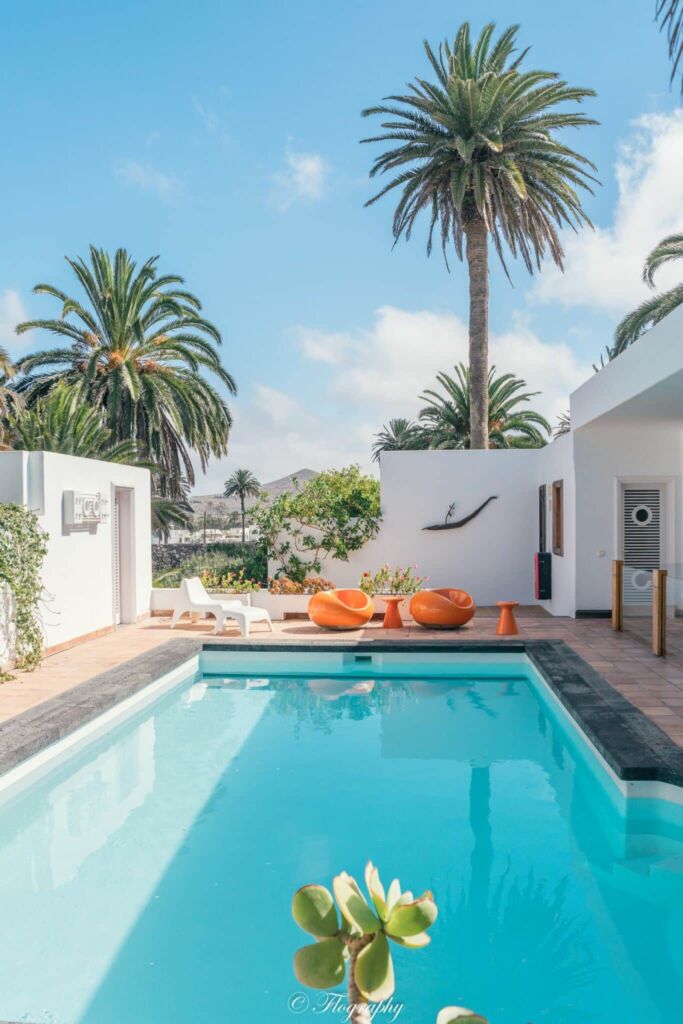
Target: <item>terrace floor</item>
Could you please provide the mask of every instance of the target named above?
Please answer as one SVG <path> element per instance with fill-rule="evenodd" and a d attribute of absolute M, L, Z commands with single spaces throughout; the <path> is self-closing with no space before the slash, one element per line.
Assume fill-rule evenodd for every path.
<path fill-rule="evenodd" d="M 517 618 L 522 639 L 562 639 L 683 748 L 683 621 L 669 623 L 669 656 L 663 659 L 655 658 L 647 646 L 628 632 L 614 633 L 608 620 L 553 618 L 537 607 L 518 609 Z M 15 679 L 0 686 L 0 723 L 127 660 L 175 638 L 212 635 L 213 620 L 183 621 L 171 632 L 169 617 L 152 617 L 138 626 L 125 626 L 112 633 L 50 656 L 34 673 L 17 672 Z M 275 622 L 272 635 L 261 623 L 254 626 L 251 639 L 260 642 L 332 642 L 352 639 L 366 641 L 402 641 L 438 639 L 479 640 L 494 637 L 498 609 L 481 608 L 469 626 L 454 633 L 426 630 L 411 623 L 400 630 L 383 630 L 379 618 L 362 629 L 339 634 L 321 630 L 302 618 Z M 219 638 L 222 643 L 241 640 L 238 630 L 229 628 Z"/>

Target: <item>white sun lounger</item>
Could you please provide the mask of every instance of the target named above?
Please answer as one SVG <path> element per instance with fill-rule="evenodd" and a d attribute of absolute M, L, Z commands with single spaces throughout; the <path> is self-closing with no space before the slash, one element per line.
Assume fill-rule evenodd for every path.
<path fill-rule="evenodd" d="M 271 632 L 273 628 L 268 610 L 247 606 L 237 599 L 225 601 L 212 598 L 207 592 L 199 578 L 182 579 L 177 605 L 172 616 L 171 628 L 175 627 L 180 618 L 185 614 L 197 613 L 214 615 L 216 619 L 214 633 L 222 633 L 226 619 L 233 619 L 237 621 L 242 636 L 248 637 L 251 624 L 255 622 L 266 622 Z"/>

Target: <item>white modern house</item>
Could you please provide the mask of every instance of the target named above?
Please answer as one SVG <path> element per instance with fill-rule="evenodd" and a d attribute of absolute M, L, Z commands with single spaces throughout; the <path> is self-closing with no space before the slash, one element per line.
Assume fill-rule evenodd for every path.
<path fill-rule="evenodd" d="M 378 537 L 345 563 L 329 561 L 322 571 L 339 586 L 356 586 L 363 570 L 375 571 L 382 563 L 415 565 L 431 587 L 456 586 L 471 592 L 478 604 L 486 605 L 502 599 L 541 604 L 554 616 L 609 612 L 611 601 L 611 561 L 619 557 L 634 569 L 671 568 L 683 562 L 683 308 L 678 309 L 570 395 L 571 432 L 536 450 L 446 451 L 388 452 L 381 459 L 382 528 Z M 549 554 L 552 596 L 546 601 L 535 597 L 534 555 L 541 550 Z M 444 521 L 450 509 L 450 524 L 466 518 L 489 498 L 494 498 L 477 515 L 460 527 L 438 530 L 424 529 Z M 646 590 L 650 584 L 648 573 L 631 572 L 625 585 Z"/>
<path fill-rule="evenodd" d="M 51 653 L 85 639 L 112 631 L 118 624 L 133 623 L 149 614 L 151 589 L 151 543 L 150 472 L 145 469 L 47 452 L 0 451 L 0 502 L 20 504 L 36 512 L 39 525 L 49 534 L 48 549 L 42 568 L 44 595 L 39 608 L 47 651 Z M 7 638 L 0 637 L 0 662 L 8 657 Z"/>

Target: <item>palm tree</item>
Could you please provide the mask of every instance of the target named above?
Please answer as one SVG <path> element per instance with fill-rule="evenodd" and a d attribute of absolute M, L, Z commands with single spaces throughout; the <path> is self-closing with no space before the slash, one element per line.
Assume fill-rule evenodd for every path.
<path fill-rule="evenodd" d="M 566 411 L 558 416 L 556 425 L 553 431 L 555 437 L 559 437 L 571 432 L 571 415 L 569 410 Z"/>
<path fill-rule="evenodd" d="M 195 482 L 190 453 L 196 451 L 203 469 L 210 455 L 225 455 L 231 419 L 226 402 L 202 374 L 209 370 L 233 395 L 236 390 L 233 379 L 221 365 L 215 346 L 222 342 L 218 329 L 201 315 L 201 302 L 183 287 L 183 279 L 175 274 L 158 275 L 156 267 L 158 257 L 149 258 L 139 269 L 125 249 L 118 249 L 113 259 L 105 250 L 91 246 L 89 263 L 80 258 L 67 260 L 87 298 L 85 305 L 50 284 L 38 284 L 33 292 L 52 296 L 62 303 L 59 318 L 27 321 L 17 326 L 17 333 L 39 328 L 66 340 L 65 346 L 36 352 L 20 360 L 16 366 L 25 375 L 18 385 L 31 404 L 61 380 L 80 386 L 85 401 L 102 409 L 116 441 L 134 439 L 159 467 L 157 487 L 160 494 L 177 498 L 182 494 L 182 481 Z"/>
<path fill-rule="evenodd" d="M 674 79 L 683 56 L 683 0 L 657 0 L 656 9 L 656 18 L 660 23 L 660 29 L 666 29 L 669 57 L 672 62 L 671 83 Z M 683 76 L 680 87 L 683 91 Z"/>
<path fill-rule="evenodd" d="M 610 360 L 619 355 L 646 331 L 683 303 L 683 282 L 666 291 L 656 294 L 645 301 L 621 321 L 615 332 L 614 347 L 607 349 Z M 651 251 L 646 260 L 643 272 L 643 281 L 654 289 L 654 277 L 659 268 L 678 259 L 683 259 L 683 234 L 673 234 L 665 238 Z"/>
<path fill-rule="evenodd" d="M 168 541 L 171 529 L 189 529 L 193 516 L 193 510 L 186 496 L 176 500 L 161 497 L 154 495 L 152 499 L 152 532 L 165 542 Z"/>
<path fill-rule="evenodd" d="M 6 350 L 0 346 L 0 447 L 6 450 L 6 446 L 3 442 L 9 415 L 21 405 L 20 396 L 8 384 L 16 371 Z"/>
<path fill-rule="evenodd" d="M 393 221 L 393 239 L 409 238 L 422 210 L 430 216 L 426 250 L 431 253 L 434 231 L 438 227 L 444 258 L 451 242 L 462 260 L 464 241 L 469 273 L 469 367 L 472 384 L 471 420 L 468 431 L 473 448 L 487 448 L 488 308 L 488 237 L 505 267 L 504 249 L 521 258 L 530 273 L 547 254 L 561 269 L 563 256 L 558 230 L 591 223 L 582 208 L 577 189 L 591 190 L 593 163 L 558 140 L 558 130 L 597 123 L 578 111 L 557 109 L 594 95 L 594 91 L 570 86 L 553 72 L 520 69 L 528 51 L 516 52 L 517 26 L 509 27 L 494 41 L 494 24 L 487 25 L 473 45 L 468 23 L 462 24 L 452 49 L 447 40 L 435 54 L 428 43 L 423 44 L 437 82 L 418 78 L 409 86 L 410 94 L 390 96 L 388 102 L 363 110 L 363 116 L 382 115 L 384 133 L 362 141 L 398 143 L 375 158 L 370 177 L 390 172 L 392 179 L 365 205 L 370 205 L 392 190 L 401 190 Z"/>
<path fill-rule="evenodd" d="M 496 377 L 496 367 L 492 366 L 488 373 L 488 436 L 490 448 L 535 448 L 544 446 L 551 431 L 550 425 L 542 415 L 524 406 L 540 392 L 524 392 L 527 383 L 508 372 Z M 461 364 L 455 367 L 455 378 L 443 372 L 436 375 L 443 392 L 428 389 L 421 397 L 427 404 L 420 413 L 420 419 L 430 439 L 429 448 L 446 449 L 470 449 L 470 431 L 471 381 L 469 369 Z"/>
<path fill-rule="evenodd" d="M 246 541 L 245 524 L 246 516 L 245 501 L 248 496 L 257 497 L 260 492 L 260 483 L 251 471 L 246 469 L 237 469 L 225 483 L 224 497 L 238 497 L 240 504 L 242 543 Z"/>
<path fill-rule="evenodd" d="M 372 459 L 378 462 L 381 454 L 386 451 L 396 451 L 424 449 L 428 447 L 428 439 L 420 425 L 415 423 L 408 419 L 399 417 L 389 420 L 388 425 L 383 425 L 382 429 L 375 435 L 376 439 L 372 446 Z"/>
<path fill-rule="evenodd" d="M 141 465 L 141 458 L 137 443 L 132 439 L 116 441 L 111 428 L 105 424 L 103 410 L 84 403 L 78 387 L 61 382 L 45 395 L 37 399 L 31 408 L 24 406 L 9 417 L 9 428 L 13 449 L 18 450 L 47 451 L 114 462 Z"/>

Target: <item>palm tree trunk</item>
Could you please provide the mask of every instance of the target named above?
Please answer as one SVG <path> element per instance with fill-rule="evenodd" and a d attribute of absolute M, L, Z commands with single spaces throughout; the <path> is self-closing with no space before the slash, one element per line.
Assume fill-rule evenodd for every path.
<path fill-rule="evenodd" d="M 242 542 L 243 545 L 245 542 L 245 518 L 246 514 L 245 509 L 245 496 L 240 494 L 241 514 Z"/>
<path fill-rule="evenodd" d="M 477 213 L 465 226 L 467 259 L 469 272 L 469 362 L 470 384 L 470 449 L 487 449 L 489 444 L 488 431 L 488 310 L 489 288 L 488 274 L 487 227 L 482 217 Z"/>

